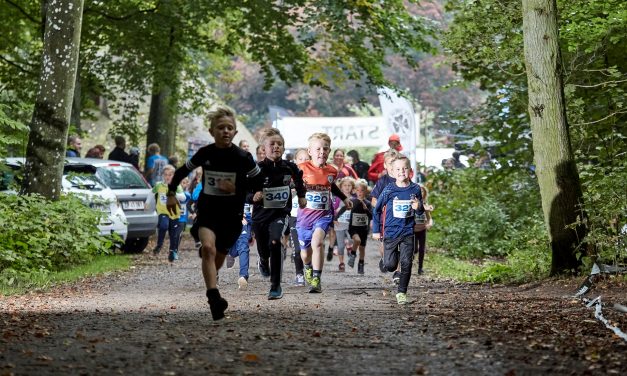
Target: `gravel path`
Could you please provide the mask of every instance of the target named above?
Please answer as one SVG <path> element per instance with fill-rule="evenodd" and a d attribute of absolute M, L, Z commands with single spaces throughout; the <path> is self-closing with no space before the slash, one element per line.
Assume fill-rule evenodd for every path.
<path fill-rule="evenodd" d="M 0 375 L 100 375 L 121 374 L 144 375 L 252 375 L 268 373 L 283 375 L 472 375 L 601 374 L 625 374 L 627 370 L 623 357 L 627 350 L 626 344 L 594 320 L 592 313 L 579 302 L 565 297 L 575 289 L 577 281 L 557 282 L 548 286 L 491 288 L 487 286 L 459 285 L 414 274 L 408 294 L 412 304 L 398 307 L 389 274 L 383 276 L 376 267 L 378 253 L 372 244 L 367 251 L 366 275 L 360 276 L 350 267 L 345 273 L 337 272 L 337 259 L 325 265 L 322 294 L 308 294 L 305 288 L 292 286 L 293 265 L 286 259 L 283 300 L 267 301 L 269 282 L 262 280 L 253 266 L 247 291 L 237 290 L 237 267 L 220 270 L 220 290 L 229 303 L 226 320 L 212 322 L 204 294 L 199 260 L 186 239 L 180 261 L 170 265 L 163 254 L 158 260 L 146 254 L 137 256 L 135 267 L 130 271 L 86 280 L 46 292 L 0 299 Z M 251 249 L 251 266 L 256 264 L 256 251 Z M 623 284 L 615 289 L 626 291 Z"/>

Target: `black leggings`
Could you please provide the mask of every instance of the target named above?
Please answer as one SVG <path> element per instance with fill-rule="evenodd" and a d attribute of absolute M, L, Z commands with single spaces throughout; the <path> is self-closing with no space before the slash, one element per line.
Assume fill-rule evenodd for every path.
<path fill-rule="evenodd" d="M 277 218 L 268 222 L 260 223 L 253 221 L 253 227 L 257 243 L 257 247 L 260 257 L 265 260 L 270 259 L 271 284 L 273 288 L 280 286 L 281 282 L 282 268 L 283 263 L 282 246 L 281 242 L 285 229 L 288 225 L 288 216 L 280 218 Z"/>
<path fill-rule="evenodd" d="M 415 240 L 414 256 L 417 252 L 418 256 L 418 266 L 419 270 L 423 270 L 423 264 L 426 248 L 426 236 L 427 230 L 423 230 L 414 233 L 416 242 Z"/>
<path fill-rule="evenodd" d="M 398 293 L 406 293 L 408 286 L 411 274 L 414 251 L 414 238 L 413 234 L 401 238 L 393 239 L 384 239 L 384 267 L 389 272 L 395 272 L 400 261 L 400 281 L 398 287 Z"/>

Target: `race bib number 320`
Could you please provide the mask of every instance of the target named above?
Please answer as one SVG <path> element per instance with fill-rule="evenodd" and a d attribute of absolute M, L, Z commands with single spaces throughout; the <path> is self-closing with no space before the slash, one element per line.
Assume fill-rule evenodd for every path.
<path fill-rule="evenodd" d="M 234 184 L 236 183 L 236 172 L 230 172 L 208 171 L 206 170 L 203 190 L 205 194 L 209 195 L 218 196 L 234 196 L 235 192 L 228 193 L 223 191 L 218 188 L 220 183 L 223 181 L 229 181 Z"/>
<path fill-rule="evenodd" d="M 330 198 L 328 192 L 319 192 L 313 191 L 315 192 L 307 192 L 306 196 L 307 204 L 307 208 L 314 210 L 329 210 L 329 204 Z"/>

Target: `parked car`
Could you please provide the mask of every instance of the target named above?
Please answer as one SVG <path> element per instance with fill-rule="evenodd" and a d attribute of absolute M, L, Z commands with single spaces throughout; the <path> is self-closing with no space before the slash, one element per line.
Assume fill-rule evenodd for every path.
<path fill-rule="evenodd" d="M 66 165 L 77 164 L 88 164 L 96 168 L 95 175 L 109 187 L 117 197 L 126 216 L 128 224 L 128 234 L 123 250 L 130 253 L 142 252 L 146 248 L 150 236 L 155 233 L 158 221 L 158 216 L 155 209 L 156 204 L 155 197 L 150 186 L 139 171 L 132 165 L 128 163 L 108 160 L 83 158 L 66 158 Z"/>
<path fill-rule="evenodd" d="M 105 213 L 98 226 L 102 235 L 106 235 L 114 233 L 120 236 L 122 240 L 126 240 L 128 231 L 126 216 L 113 190 L 108 187 L 95 175 L 97 169 L 93 166 L 88 164 L 80 164 L 64 165 L 62 183 L 62 192 L 67 194 L 70 193 L 77 195 L 83 202 L 86 206 L 100 210 Z M 0 191 L 15 193 L 10 186 L 25 162 L 25 158 L 8 158 L 3 162 L 9 167 L 9 171 L 4 171 Z"/>

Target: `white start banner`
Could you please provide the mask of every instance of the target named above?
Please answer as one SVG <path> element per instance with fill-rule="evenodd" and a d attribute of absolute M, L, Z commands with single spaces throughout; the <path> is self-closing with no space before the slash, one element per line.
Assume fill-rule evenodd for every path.
<path fill-rule="evenodd" d="M 283 117 L 275 120 L 272 127 L 279 129 L 285 140 L 286 145 L 290 148 L 306 148 L 308 145 L 308 139 L 311 134 L 319 132 L 328 134 L 332 138 L 331 149 L 339 148 L 370 147 L 380 147 L 386 145 L 390 134 L 386 127 L 384 117 Z"/>

